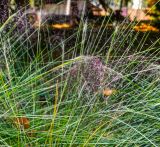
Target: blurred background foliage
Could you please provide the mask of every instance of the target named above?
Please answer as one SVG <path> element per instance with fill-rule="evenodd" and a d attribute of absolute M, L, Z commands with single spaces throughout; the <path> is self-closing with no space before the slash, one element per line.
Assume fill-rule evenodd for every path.
<path fill-rule="evenodd" d="M 160 28 L 160 1 L 158 0 L 147 0 L 148 4 L 148 7 L 152 8 L 149 14 L 153 19 L 154 25 L 159 28 Z"/>
<path fill-rule="evenodd" d="M 86 1 L 88 6 L 89 2 L 93 4 L 97 6 L 95 7 L 100 7 L 107 11 L 108 9 L 108 8 L 114 12 L 118 10 L 122 12 L 124 10 L 123 8 L 127 9 L 127 11 L 123 13 L 128 13 L 125 17 L 128 15 L 130 10 L 128 9 L 140 9 L 144 10 L 147 15 L 151 16 L 151 17 L 153 21 L 152 23 L 157 27 L 159 27 L 160 25 L 160 1 L 158 0 L 88 0 L 90 1 Z M 23 8 L 33 8 L 38 7 L 43 5 L 41 4 L 49 4 L 56 3 L 64 1 L 65 2 L 75 3 L 79 1 L 71 0 L 30 0 L 1 0 L 0 3 L 0 24 L 4 23 L 10 15 L 17 11 L 17 10 L 21 10 Z M 87 6 L 87 10 L 88 12 L 88 8 Z"/>

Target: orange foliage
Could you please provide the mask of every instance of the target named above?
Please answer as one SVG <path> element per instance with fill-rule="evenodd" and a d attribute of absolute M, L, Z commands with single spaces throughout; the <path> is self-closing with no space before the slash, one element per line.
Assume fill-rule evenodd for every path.
<path fill-rule="evenodd" d="M 148 6 L 151 7 L 159 1 L 157 0 L 147 0 Z"/>

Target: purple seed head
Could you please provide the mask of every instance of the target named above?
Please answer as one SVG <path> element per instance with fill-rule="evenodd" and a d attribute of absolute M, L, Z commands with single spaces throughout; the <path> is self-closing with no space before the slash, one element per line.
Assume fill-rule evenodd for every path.
<path fill-rule="evenodd" d="M 96 57 L 86 57 L 86 59 L 85 59 L 80 63 L 75 64 L 71 70 L 70 73 L 72 77 L 77 77 L 78 75 L 78 74 L 82 77 L 82 81 L 84 81 L 81 83 L 85 83 L 86 87 L 87 90 L 92 91 L 97 91 L 102 85 L 102 84 L 104 77 L 105 67 L 101 61 L 100 58 Z"/>

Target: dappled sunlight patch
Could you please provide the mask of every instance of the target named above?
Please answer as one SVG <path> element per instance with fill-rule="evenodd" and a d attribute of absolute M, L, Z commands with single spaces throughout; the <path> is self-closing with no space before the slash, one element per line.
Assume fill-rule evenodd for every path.
<path fill-rule="evenodd" d="M 58 29 L 67 29 L 72 28 L 72 25 L 68 23 L 65 23 L 61 24 L 53 24 L 52 27 Z"/>
<path fill-rule="evenodd" d="M 157 28 L 148 24 L 142 23 L 142 24 L 134 26 L 133 28 L 135 31 L 146 32 L 150 31 L 155 32 L 159 32 L 160 30 Z"/>
<path fill-rule="evenodd" d="M 96 16 L 109 16 L 109 12 L 107 12 L 103 9 L 99 9 L 93 8 L 92 11 L 93 11 L 93 15 Z"/>
<path fill-rule="evenodd" d="M 45 28 L 58 29 L 69 29 L 73 28 L 73 25 L 69 24 L 69 23 L 55 24 L 50 24 L 52 25 L 46 24 L 40 24 L 36 23 L 33 25 L 35 28 L 42 27 L 40 28 Z"/>

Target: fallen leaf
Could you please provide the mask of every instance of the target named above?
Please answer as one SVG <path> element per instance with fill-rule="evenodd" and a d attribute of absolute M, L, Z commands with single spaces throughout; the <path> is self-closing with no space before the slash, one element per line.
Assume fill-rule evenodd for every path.
<path fill-rule="evenodd" d="M 111 96 L 111 95 L 116 93 L 116 90 L 114 89 L 104 89 L 103 91 L 103 95 L 106 96 Z"/>
<path fill-rule="evenodd" d="M 14 123 L 15 123 L 17 127 L 25 129 L 28 129 L 30 126 L 30 122 L 28 118 L 24 117 L 19 117 L 21 118 L 15 118 Z"/>

